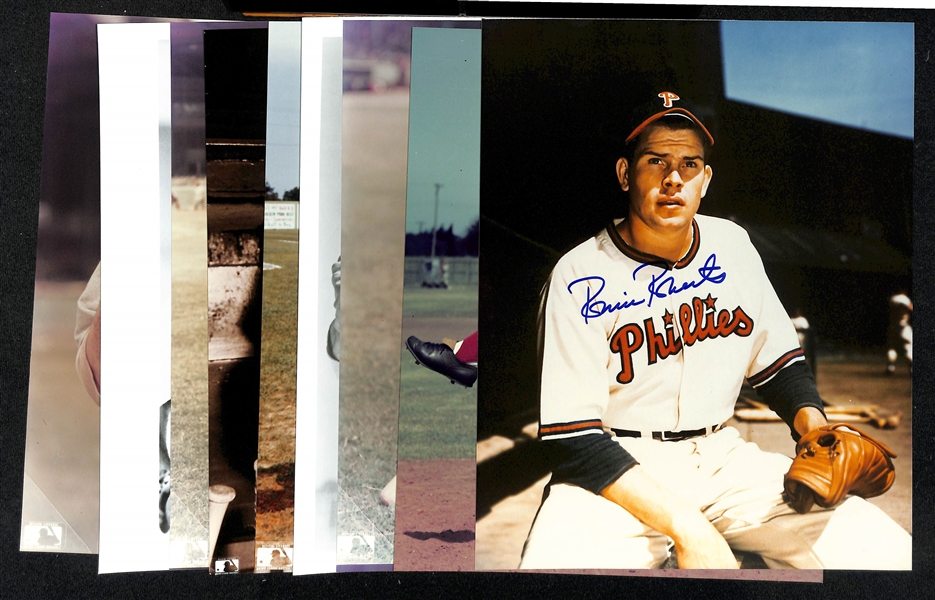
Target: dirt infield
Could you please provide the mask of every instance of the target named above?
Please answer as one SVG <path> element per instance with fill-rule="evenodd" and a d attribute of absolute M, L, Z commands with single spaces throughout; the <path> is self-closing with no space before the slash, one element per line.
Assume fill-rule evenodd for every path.
<path fill-rule="evenodd" d="M 470 459 L 459 460 L 400 461 L 397 467 L 398 485 L 394 569 L 401 571 L 458 571 L 474 569 L 474 507 L 475 461 Z"/>
<path fill-rule="evenodd" d="M 269 468 L 262 468 L 257 470 L 256 497 L 256 542 L 293 543 L 295 481 L 295 463 L 276 464 Z"/>
<path fill-rule="evenodd" d="M 397 491 L 395 570 L 457 571 L 474 569 L 475 497 L 476 388 L 467 389 L 450 383 L 447 378 L 415 364 L 409 352 L 401 349 L 402 363 L 400 383 L 399 452 Z M 453 298 L 449 290 L 429 293 L 430 306 L 449 316 L 442 317 L 403 317 L 402 338 L 414 335 L 426 341 L 440 341 L 443 337 L 462 338 L 476 330 L 476 287 L 459 300 Z M 406 288 L 407 302 L 422 290 Z"/>

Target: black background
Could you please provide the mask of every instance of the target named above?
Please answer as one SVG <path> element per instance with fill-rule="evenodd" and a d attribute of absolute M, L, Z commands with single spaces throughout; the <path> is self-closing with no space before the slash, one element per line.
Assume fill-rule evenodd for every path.
<path fill-rule="evenodd" d="M 346 597 L 484 597 L 638 596 L 787 598 L 792 597 L 922 597 L 932 574 L 932 409 L 924 400 L 931 397 L 931 317 L 933 289 L 927 251 L 932 245 L 933 131 L 933 62 L 929 54 L 935 40 L 935 20 L 931 11 L 730 8 L 714 7 L 577 6 L 441 2 L 438 7 L 440 14 L 543 16 L 585 16 L 590 17 L 809 20 L 903 20 L 916 22 L 916 100 L 913 238 L 916 354 L 922 356 L 914 370 L 914 567 L 913 573 L 825 572 L 822 585 L 686 579 L 629 578 L 534 574 L 369 573 L 294 577 L 280 576 L 211 577 L 204 571 L 97 575 L 97 556 L 18 552 L 26 415 L 46 67 L 50 12 L 106 13 L 159 17 L 237 19 L 241 16 L 219 1 L 50 1 L 6 3 L 0 32 L 2 76 L 0 87 L 0 166 L 3 184 L 0 190 L 0 286 L 3 310 L 0 327 L 0 463 L 2 471 L 0 526 L 0 596 L 5 598 L 192 597 L 272 597 L 283 596 Z M 370 8 L 352 3 L 281 2 L 277 5 L 293 9 L 351 12 Z M 259 6 L 268 11 L 278 3 L 238 2 L 237 8 Z M 413 5 L 401 3 L 389 10 L 418 15 Z"/>

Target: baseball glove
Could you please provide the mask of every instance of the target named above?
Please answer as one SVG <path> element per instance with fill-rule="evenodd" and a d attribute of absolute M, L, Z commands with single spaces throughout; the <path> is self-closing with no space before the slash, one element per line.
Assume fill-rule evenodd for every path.
<path fill-rule="evenodd" d="M 892 459 L 897 456 L 885 445 L 852 426 L 840 424 L 822 426 L 803 435 L 796 445 L 796 456 L 784 480 L 784 490 L 790 505 L 798 512 L 803 514 L 809 511 L 815 502 L 822 507 L 829 508 L 841 501 L 849 493 L 866 498 L 875 497 L 887 491 L 895 481 L 895 471 Z"/>

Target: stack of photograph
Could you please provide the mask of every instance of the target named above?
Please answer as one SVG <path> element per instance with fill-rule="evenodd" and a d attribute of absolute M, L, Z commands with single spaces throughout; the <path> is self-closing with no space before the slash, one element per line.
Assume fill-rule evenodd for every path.
<path fill-rule="evenodd" d="M 53 13 L 50 18 L 20 551 L 98 554 L 98 573 L 200 569 L 215 575 L 384 571 L 522 571 L 619 576 L 821 582 L 824 570 L 912 570 L 914 25 L 910 22 L 601 20 L 362 17 L 226 22 Z"/>

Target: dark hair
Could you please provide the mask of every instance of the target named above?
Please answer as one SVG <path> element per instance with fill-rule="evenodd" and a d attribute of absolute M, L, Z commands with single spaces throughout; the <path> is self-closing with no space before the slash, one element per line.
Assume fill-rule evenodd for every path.
<path fill-rule="evenodd" d="M 712 150 L 712 145 L 707 136 L 694 121 L 685 118 L 672 116 L 671 115 L 659 119 L 655 121 L 648 126 L 635 138 L 629 143 L 624 146 L 623 150 L 622 157 L 627 159 L 628 164 L 632 165 L 634 161 L 634 155 L 641 142 L 651 131 L 657 127 L 664 127 L 667 129 L 675 131 L 688 130 L 694 131 L 702 145 L 705 164 L 708 164 L 708 160 Z"/>

